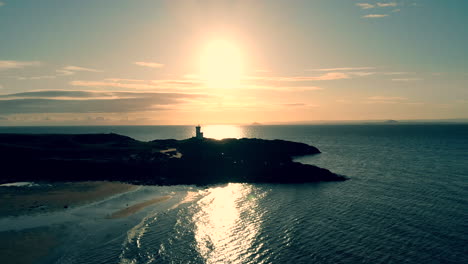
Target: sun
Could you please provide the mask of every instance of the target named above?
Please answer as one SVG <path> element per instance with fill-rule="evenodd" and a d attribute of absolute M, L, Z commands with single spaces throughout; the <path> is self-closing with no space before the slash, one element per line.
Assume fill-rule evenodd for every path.
<path fill-rule="evenodd" d="M 205 85 L 210 88 L 234 88 L 239 86 L 243 75 L 242 55 L 238 47 L 229 41 L 223 40 L 213 40 L 206 45 L 201 54 L 200 61 L 200 76 Z"/>

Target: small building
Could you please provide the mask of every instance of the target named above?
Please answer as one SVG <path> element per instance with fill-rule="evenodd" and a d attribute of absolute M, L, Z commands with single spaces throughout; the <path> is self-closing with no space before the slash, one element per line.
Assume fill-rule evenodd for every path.
<path fill-rule="evenodd" d="M 196 127 L 196 134 L 195 138 L 199 139 L 203 139 L 203 132 L 201 132 L 201 126 L 199 125 L 197 126 Z"/>

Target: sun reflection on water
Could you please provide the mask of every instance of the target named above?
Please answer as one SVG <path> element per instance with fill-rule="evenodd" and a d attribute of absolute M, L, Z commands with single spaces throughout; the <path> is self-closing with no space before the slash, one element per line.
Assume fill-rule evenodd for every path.
<path fill-rule="evenodd" d="M 197 203 L 200 209 L 194 216 L 195 227 L 195 237 L 197 245 L 197 250 L 207 263 L 247 263 L 253 252 L 253 243 L 260 229 L 260 213 L 256 210 L 258 197 L 256 197 L 252 194 L 253 188 L 251 185 L 243 184 L 229 184 L 226 186 L 207 189 L 208 194 Z"/>

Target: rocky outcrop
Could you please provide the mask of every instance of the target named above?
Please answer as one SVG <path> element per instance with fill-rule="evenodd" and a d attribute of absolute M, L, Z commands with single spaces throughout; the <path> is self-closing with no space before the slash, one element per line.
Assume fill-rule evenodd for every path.
<path fill-rule="evenodd" d="M 1 183 L 17 181 L 71 181 L 94 180 L 115 180 L 143 184 L 171 185 L 176 184 L 211 184 L 232 182 L 269 183 L 299 183 L 323 181 L 343 181 L 347 178 L 315 166 L 292 161 L 293 156 L 311 155 L 321 153 L 318 149 L 306 144 L 281 140 L 245 139 L 232 139 L 216 140 L 212 139 L 158 140 L 143 142 L 124 136 L 112 134 L 62 135 L 34 135 L 0 134 L 0 161 L 2 168 Z"/>

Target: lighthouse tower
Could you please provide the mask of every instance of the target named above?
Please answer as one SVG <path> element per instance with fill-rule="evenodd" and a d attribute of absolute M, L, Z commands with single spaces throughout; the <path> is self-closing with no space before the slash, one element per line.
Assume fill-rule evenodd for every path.
<path fill-rule="evenodd" d="M 199 125 L 197 126 L 196 127 L 196 136 L 194 136 L 198 139 L 203 139 L 203 132 L 201 132 L 201 126 Z"/>

